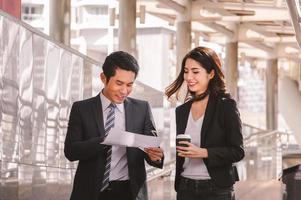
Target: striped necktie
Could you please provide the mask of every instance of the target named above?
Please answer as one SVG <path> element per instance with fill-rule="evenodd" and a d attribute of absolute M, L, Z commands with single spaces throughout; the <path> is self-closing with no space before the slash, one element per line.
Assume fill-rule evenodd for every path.
<path fill-rule="evenodd" d="M 101 190 L 102 191 L 108 187 L 109 185 L 109 181 L 110 169 L 111 161 L 112 147 L 113 146 L 109 145 L 105 147 L 106 151 L 106 163 L 105 168 L 104 175 L 102 183 Z M 107 136 L 111 128 L 114 127 L 115 113 L 116 104 L 111 103 L 108 107 L 110 109 L 108 113 L 105 125 L 105 136 Z"/>

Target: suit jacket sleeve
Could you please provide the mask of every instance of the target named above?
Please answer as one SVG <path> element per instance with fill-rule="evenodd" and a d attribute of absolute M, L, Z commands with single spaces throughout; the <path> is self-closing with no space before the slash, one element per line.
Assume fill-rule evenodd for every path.
<path fill-rule="evenodd" d="M 230 165 L 241 160 L 244 156 L 243 143 L 242 130 L 240 117 L 239 112 L 236 106 L 236 102 L 231 99 L 225 99 L 223 103 L 223 116 L 222 114 L 223 120 L 223 125 L 225 129 L 226 139 L 226 146 L 222 147 L 213 147 L 207 148 L 208 154 L 208 158 L 205 158 L 207 165 L 213 167 L 217 166 Z"/>
<path fill-rule="evenodd" d="M 75 102 L 72 107 L 69 119 L 68 128 L 66 137 L 65 141 L 65 145 L 64 152 L 67 159 L 71 161 L 80 160 L 87 160 L 95 156 L 99 155 L 99 152 L 102 151 L 101 138 L 99 137 L 95 137 L 88 139 L 84 139 L 84 131 L 82 125 L 82 121 L 80 111 L 80 104 L 77 102 Z"/>
<path fill-rule="evenodd" d="M 144 134 L 147 135 L 153 135 L 152 131 L 153 132 L 157 133 L 155 126 L 155 124 L 153 120 L 153 116 L 152 115 L 150 106 L 148 102 L 146 102 L 146 107 L 147 107 L 145 119 L 144 128 Z M 164 155 L 161 161 L 157 161 L 155 162 L 150 160 L 150 159 L 146 153 L 145 154 L 145 158 L 148 164 L 155 167 L 161 168 L 163 167 L 164 157 Z"/>

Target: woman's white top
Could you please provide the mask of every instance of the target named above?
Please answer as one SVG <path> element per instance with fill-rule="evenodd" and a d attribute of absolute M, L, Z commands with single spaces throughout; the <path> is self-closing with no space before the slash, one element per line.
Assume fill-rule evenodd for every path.
<path fill-rule="evenodd" d="M 184 170 L 181 175 L 184 177 L 192 179 L 199 180 L 210 179 L 210 176 L 202 158 L 185 158 L 185 161 L 183 166 Z M 201 141 L 201 130 L 203 122 L 204 116 L 204 115 L 195 121 L 192 116 L 192 114 L 190 110 L 187 126 L 185 132 L 185 134 L 189 134 L 191 137 L 191 143 L 199 147 L 200 147 Z"/>

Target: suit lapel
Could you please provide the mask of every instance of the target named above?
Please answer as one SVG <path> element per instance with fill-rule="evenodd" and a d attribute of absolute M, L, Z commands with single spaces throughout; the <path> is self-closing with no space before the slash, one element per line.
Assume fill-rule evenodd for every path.
<path fill-rule="evenodd" d="M 131 127 L 132 129 L 132 124 L 130 119 L 133 118 L 134 115 L 133 110 L 132 104 L 130 100 L 131 99 L 126 98 L 124 102 L 125 118 L 125 130 L 128 131 L 132 130 Z"/>
<path fill-rule="evenodd" d="M 201 131 L 201 146 L 203 146 L 205 137 L 207 133 L 208 128 L 211 120 L 214 114 L 216 106 L 216 98 L 213 97 L 215 96 L 210 95 L 209 98 L 207 106 L 205 112 L 204 119 Z"/>
<path fill-rule="evenodd" d="M 125 130 L 131 132 L 132 132 L 132 122 L 134 114 L 132 103 L 130 99 L 128 98 L 126 98 L 124 102 L 125 120 Z M 131 152 L 133 152 L 133 148 L 129 147 L 126 147 L 126 151 L 128 164 L 129 176 L 136 172 L 131 171 L 133 170 L 132 164 L 133 165 L 132 159 L 133 157 Z M 132 180 L 131 176 L 130 178 L 130 180 Z"/>
<path fill-rule="evenodd" d="M 104 129 L 103 116 L 101 100 L 99 94 L 95 97 L 95 98 L 93 102 L 93 110 L 92 108 L 94 115 L 97 125 L 99 133 L 99 136 L 104 136 Z"/>

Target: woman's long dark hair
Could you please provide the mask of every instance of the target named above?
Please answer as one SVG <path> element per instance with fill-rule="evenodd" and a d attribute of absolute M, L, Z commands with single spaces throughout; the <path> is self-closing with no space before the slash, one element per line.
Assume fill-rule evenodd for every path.
<path fill-rule="evenodd" d="M 202 94 L 196 97 L 195 93 L 188 90 L 186 95 L 186 99 L 191 98 L 199 100 L 207 96 L 208 94 L 216 96 L 220 94 L 226 95 L 226 91 L 223 72 L 221 70 L 221 61 L 216 53 L 212 49 L 205 47 L 196 47 L 188 53 L 185 56 L 182 61 L 181 70 L 178 76 L 174 82 L 166 88 L 165 93 L 169 99 L 175 92 L 177 100 L 179 96 L 179 91 L 184 81 L 184 69 L 186 61 L 188 58 L 192 59 L 196 61 L 205 69 L 208 74 L 214 69 L 214 76 L 209 82 L 208 89 Z"/>

